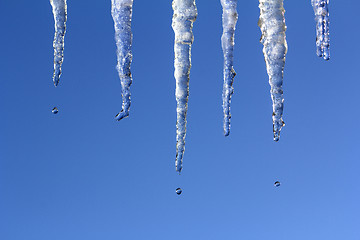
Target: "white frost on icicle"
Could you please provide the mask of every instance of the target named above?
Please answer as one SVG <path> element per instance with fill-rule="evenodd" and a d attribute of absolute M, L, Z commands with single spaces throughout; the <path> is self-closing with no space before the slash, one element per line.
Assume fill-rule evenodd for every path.
<path fill-rule="evenodd" d="M 223 98 L 223 107 L 224 121 L 223 123 L 224 135 L 227 136 L 230 134 L 230 122 L 231 116 L 230 109 L 231 97 L 234 90 L 233 86 L 233 81 L 236 73 L 233 67 L 234 40 L 235 33 L 235 29 L 238 17 L 237 10 L 237 0 L 221 0 L 221 4 L 223 9 L 222 22 L 223 20 L 223 33 L 221 39 L 224 58 L 224 68 L 223 72 L 224 78 L 222 98 Z"/>
<path fill-rule="evenodd" d="M 197 14 L 197 10 L 195 0 L 173 0 L 172 7 L 174 12 L 173 16 L 172 25 L 175 35 L 174 51 L 175 57 L 174 65 L 175 69 L 174 76 L 176 80 L 176 87 L 177 115 L 177 124 L 176 122 L 177 132 L 176 157 L 175 166 L 177 171 L 180 173 L 182 169 L 182 164 L 185 147 L 186 125 L 186 117 L 188 105 L 189 87 L 189 79 L 191 64 L 191 47 L 194 39 L 192 30 L 194 21 L 196 20 Z"/>
<path fill-rule="evenodd" d="M 319 57 L 323 57 L 326 61 L 330 59 L 330 50 L 329 23 L 330 25 L 329 16 L 329 9 L 328 11 L 329 0 L 311 0 L 311 3 L 313 7 L 315 15 L 316 25 L 316 52 Z"/>
<path fill-rule="evenodd" d="M 61 67 L 63 62 L 64 44 L 64 38 L 66 30 L 67 10 L 67 5 L 66 0 L 50 0 L 50 3 L 52 7 L 54 17 L 55 25 L 55 31 L 53 44 L 54 52 L 54 69 L 53 80 L 55 87 L 58 86 L 61 74 Z"/>
<path fill-rule="evenodd" d="M 132 43 L 132 35 L 131 28 L 132 12 L 133 0 L 111 0 L 112 5 L 111 8 L 111 12 L 114 22 L 115 34 L 115 38 L 117 49 L 117 69 L 119 76 L 122 88 L 121 92 L 122 96 L 122 110 L 117 114 L 115 118 L 119 121 L 124 118 L 129 116 L 130 104 L 131 104 L 130 97 L 130 86 L 132 82 L 131 68 L 132 57 L 132 53 L 131 49 Z"/>
<path fill-rule="evenodd" d="M 273 125 L 274 141 L 279 141 L 281 128 L 285 125 L 282 119 L 283 111 L 283 105 L 284 101 L 283 96 L 283 72 L 285 64 L 285 56 L 287 52 L 287 45 L 285 33 L 286 29 L 283 4 L 283 0 L 259 0 L 260 16 L 258 24 L 262 32 L 262 36 L 260 42 L 264 45 L 263 52 L 265 59 L 271 90 L 270 89 L 273 105 L 273 113 L 272 117 L 273 121 Z"/>

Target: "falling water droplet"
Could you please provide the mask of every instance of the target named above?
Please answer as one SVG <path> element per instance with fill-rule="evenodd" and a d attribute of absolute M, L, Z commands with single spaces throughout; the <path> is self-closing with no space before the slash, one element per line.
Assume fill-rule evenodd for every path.
<path fill-rule="evenodd" d="M 275 187 L 278 187 L 282 184 L 278 181 L 276 181 L 274 184 Z"/>
<path fill-rule="evenodd" d="M 58 112 L 58 108 L 56 107 L 55 106 L 52 110 L 53 115 L 54 114 L 57 114 Z"/>
<path fill-rule="evenodd" d="M 176 190 L 176 194 L 179 195 L 182 193 L 182 189 L 181 188 L 177 188 Z"/>

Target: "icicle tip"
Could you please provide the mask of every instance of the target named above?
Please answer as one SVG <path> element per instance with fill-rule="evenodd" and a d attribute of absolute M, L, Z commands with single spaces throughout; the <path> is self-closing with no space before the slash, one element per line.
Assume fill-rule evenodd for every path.
<path fill-rule="evenodd" d="M 273 127 L 274 141 L 277 142 L 280 140 L 280 133 L 282 129 L 282 127 L 286 126 L 285 125 L 285 122 L 281 119 L 279 120 L 273 120 L 274 124 L 273 122 Z"/>
<path fill-rule="evenodd" d="M 128 117 L 129 115 L 129 111 L 127 111 L 121 110 L 115 117 L 116 120 L 119 121 L 123 119 Z"/>
<path fill-rule="evenodd" d="M 57 87 L 59 85 L 60 77 L 61 73 L 57 74 L 59 73 L 55 73 L 57 72 L 54 70 L 53 81 L 54 86 Z"/>
<path fill-rule="evenodd" d="M 179 153 L 178 149 L 176 155 L 175 168 L 176 172 L 178 172 L 180 174 L 182 170 L 182 168 L 183 154 L 181 153 Z"/>
<path fill-rule="evenodd" d="M 230 129 L 224 129 L 224 136 L 227 137 L 228 137 L 230 133 Z"/>

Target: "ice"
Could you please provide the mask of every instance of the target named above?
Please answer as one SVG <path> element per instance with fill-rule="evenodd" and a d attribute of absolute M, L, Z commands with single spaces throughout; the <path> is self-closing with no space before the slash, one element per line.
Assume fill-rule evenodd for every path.
<path fill-rule="evenodd" d="M 231 98 L 234 90 L 232 85 L 236 73 L 233 67 L 234 41 L 235 29 L 238 17 L 237 10 L 237 0 L 221 0 L 221 4 L 223 8 L 223 14 L 222 18 L 223 24 L 223 32 L 221 40 L 224 58 L 224 70 L 223 72 L 224 76 L 223 91 L 222 95 L 223 101 L 223 108 L 224 120 L 223 125 L 224 131 L 224 135 L 227 136 L 230 134 L 230 121 L 231 117 L 230 108 Z"/>
<path fill-rule="evenodd" d="M 173 14 L 172 27 L 175 34 L 175 39 L 174 48 L 175 58 L 174 65 L 175 69 L 174 76 L 176 80 L 176 92 L 175 92 L 177 104 L 177 132 L 176 157 L 175 166 L 177 171 L 180 173 L 182 169 L 182 164 L 185 148 L 186 124 L 186 118 L 188 105 L 189 87 L 189 79 L 191 64 L 191 47 L 194 39 L 192 30 L 194 21 L 196 20 L 197 14 L 197 10 L 195 0 L 173 0 L 172 5 L 174 13 Z"/>
<path fill-rule="evenodd" d="M 132 45 L 132 35 L 131 28 L 132 12 L 133 0 L 112 0 L 111 11 L 114 22 L 115 34 L 115 38 L 117 49 L 117 70 L 119 75 L 122 91 L 121 89 L 122 101 L 122 110 L 117 114 L 115 118 L 119 121 L 124 118 L 129 116 L 129 112 L 131 103 L 130 96 L 130 86 L 132 82 L 131 68 L 132 57 L 132 53 L 131 49 Z"/>
<path fill-rule="evenodd" d="M 323 57 L 326 61 L 330 59 L 330 50 L 329 25 L 330 21 L 329 20 L 329 9 L 328 11 L 329 0 L 311 0 L 312 5 L 314 10 L 316 23 L 316 52 L 319 57 Z"/>
<path fill-rule="evenodd" d="M 54 69 L 53 80 L 55 87 L 58 86 L 61 74 L 61 69 L 63 61 L 64 51 L 64 39 L 66 30 L 67 12 L 67 4 L 66 0 L 50 0 L 50 3 L 52 7 L 54 17 L 55 25 L 55 32 L 53 44 L 54 52 Z"/>
<path fill-rule="evenodd" d="M 283 97 L 283 74 L 285 63 L 285 56 L 287 52 L 287 45 L 285 33 L 286 29 L 283 4 L 283 0 L 260 0 L 259 9 L 260 7 L 260 18 L 258 24 L 262 32 L 262 36 L 260 42 L 264 45 L 263 49 L 271 90 L 270 89 L 273 105 L 273 113 L 272 117 L 273 121 L 273 125 L 274 141 L 278 141 L 280 137 L 280 132 L 285 123 L 282 121 L 284 98 Z"/>

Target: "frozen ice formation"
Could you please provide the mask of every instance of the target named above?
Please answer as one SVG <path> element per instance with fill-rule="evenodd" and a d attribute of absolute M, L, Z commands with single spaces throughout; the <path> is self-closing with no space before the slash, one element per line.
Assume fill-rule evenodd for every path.
<path fill-rule="evenodd" d="M 115 119 L 119 121 L 124 118 L 129 116 L 130 104 L 131 104 L 130 95 L 130 86 L 132 82 L 131 68 L 132 57 L 132 53 L 131 49 L 132 45 L 132 35 L 131 28 L 132 12 L 133 0 L 111 0 L 111 12 L 114 22 L 115 34 L 115 38 L 117 49 L 117 69 L 119 76 L 121 84 L 122 104 L 122 110 L 116 115 Z"/>
<path fill-rule="evenodd" d="M 319 57 L 323 57 L 326 61 L 330 59 L 330 50 L 329 25 L 330 21 L 329 20 L 329 9 L 328 11 L 329 0 L 311 0 L 311 3 L 313 7 L 315 15 L 316 25 L 316 52 Z"/>
<path fill-rule="evenodd" d="M 230 134 L 230 121 L 231 117 L 230 108 L 231 98 L 234 90 L 232 85 L 236 73 L 233 67 L 234 41 L 236 23 L 237 23 L 238 16 L 236 8 L 237 8 L 237 0 L 221 0 L 221 4 L 223 9 L 222 21 L 223 23 L 223 33 L 221 39 L 224 58 L 224 68 L 223 72 L 224 76 L 223 91 L 222 95 L 223 101 L 223 108 L 224 120 L 223 125 L 224 131 L 224 135 L 227 136 Z"/>
<path fill-rule="evenodd" d="M 283 105 L 284 101 L 283 96 L 283 72 L 285 64 L 285 56 L 287 52 L 287 45 L 285 33 L 286 29 L 283 4 L 283 0 L 259 0 L 260 16 L 258 24 L 261 29 L 262 33 L 260 41 L 264 46 L 263 48 L 263 52 L 265 59 L 271 90 L 270 89 L 273 105 L 273 113 L 272 117 L 273 121 L 273 125 L 274 141 L 278 141 L 280 137 L 280 132 L 284 124 L 282 119 L 283 111 Z"/>
<path fill-rule="evenodd" d="M 176 171 L 181 172 L 182 168 L 182 164 L 185 147 L 186 125 L 186 118 L 188 105 L 189 87 L 189 81 L 191 65 L 191 47 L 194 39 L 192 30 L 194 21 L 196 20 L 197 14 L 197 10 L 195 0 L 173 0 L 172 4 L 173 12 L 172 27 L 174 31 L 175 35 L 174 51 L 175 55 L 174 65 L 175 69 L 174 76 L 176 80 L 176 92 L 175 92 L 177 104 L 177 121 L 176 125 L 177 129 L 176 140 L 177 138 L 176 151 L 176 159 L 175 163 Z"/>
<path fill-rule="evenodd" d="M 54 17 L 55 25 L 55 31 L 53 44 L 54 52 L 54 69 L 53 80 L 55 87 L 58 86 L 61 74 L 61 67 L 63 62 L 64 50 L 64 38 L 66 30 L 67 12 L 67 4 L 66 0 L 50 0 L 50 3 L 52 7 Z"/>

